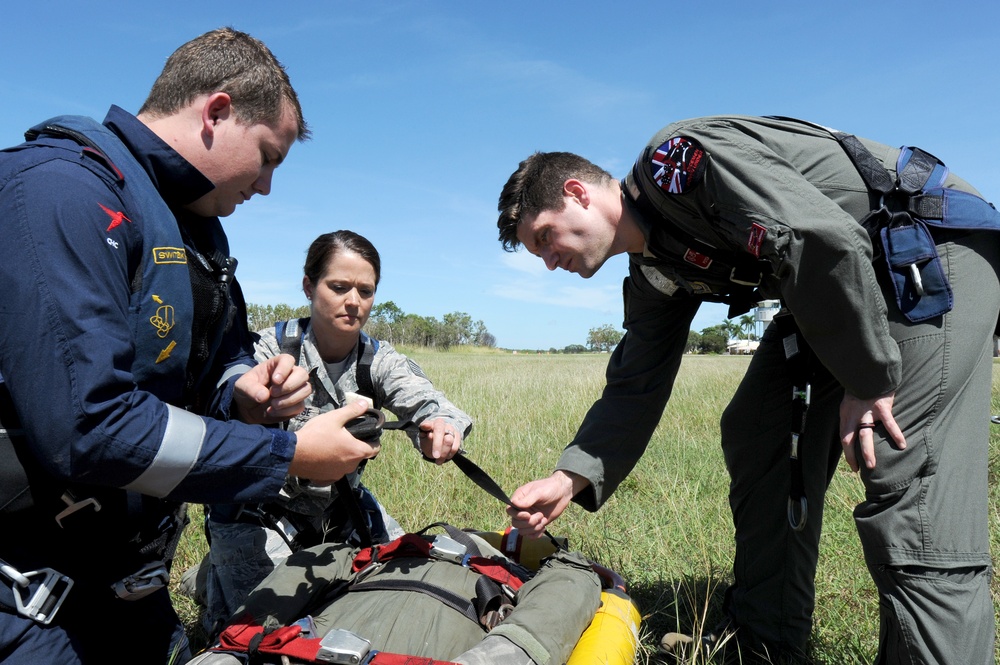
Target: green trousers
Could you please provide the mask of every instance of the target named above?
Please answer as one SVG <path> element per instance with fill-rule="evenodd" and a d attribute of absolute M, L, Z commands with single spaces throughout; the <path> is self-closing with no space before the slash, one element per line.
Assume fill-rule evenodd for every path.
<path fill-rule="evenodd" d="M 989 547 L 987 474 L 992 375 L 992 341 L 1000 310 L 1000 234 L 951 232 L 938 237 L 941 260 L 954 294 L 954 307 L 947 315 L 916 324 L 908 322 L 897 309 L 890 286 L 885 286 L 889 325 L 901 351 L 903 378 L 895 396 L 894 415 L 907 440 L 906 450 L 895 450 L 881 426 L 874 430 L 877 467 L 861 473 L 867 497 L 853 512 L 869 570 L 879 594 L 880 628 L 878 664 L 994 662 L 994 612 L 989 587 L 992 569 Z M 792 418 L 791 379 L 779 333 L 772 324 L 766 333 L 745 377 L 722 419 L 722 445 L 731 480 L 730 500 L 736 533 L 734 583 L 727 593 L 727 611 L 747 641 L 793 661 L 804 659 L 814 605 L 814 588 L 825 491 L 841 457 L 839 438 L 839 406 L 844 391 L 822 366 L 812 378 L 812 401 L 801 443 L 802 470 L 809 511 L 805 528 L 797 533 L 787 524 L 786 509 L 790 486 L 789 439 Z M 851 321 L 837 322 L 849 334 Z"/>

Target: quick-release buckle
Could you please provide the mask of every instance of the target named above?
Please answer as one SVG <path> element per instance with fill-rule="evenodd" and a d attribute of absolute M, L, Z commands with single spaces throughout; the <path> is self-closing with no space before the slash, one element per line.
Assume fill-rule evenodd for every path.
<path fill-rule="evenodd" d="M 367 661 L 372 646 L 370 641 L 350 631 L 343 629 L 333 628 L 321 640 L 315 657 L 317 661 L 350 665 L 358 665 Z"/>
<path fill-rule="evenodd" d="M 138 600 L 147 596 L 158 590 L 167 586 L 169 579 L 169 571 L 163 561 L 155 561 L 146 564 L 136 572 L 110 585 L 118 598 L 130 601 Z"/>
<path fill-rule="evenodd" d="M 805 388 L 800 388 L 793 385 L 792 396 L 793 401 L 802 401 L 804 407 L 807 408 L 811 405 L 811 383 L 806 381 Z"/>
<path fill-rule="evenodd" d="M 756 282 L 746 280 L 741 276 L 737 276 L 737 268 L 733 267 L 729 278 L 730 282 L 739 285 L 753 287 L 758 287 L 761 283 L 763 275 L 763 271 L 755 271 L 756 277 Z"/>
<path fill-rule="evenodd" d="M 464 565 L 467 555 L 467 546 L 443 534 L 440 534 L 435 536 L 429 553 L 431 557 Z"/>
<path fill-rule="evenodd" d="M 62 494 L 61 498 L 67 507 L 55 516 L 55 520 L 60 528 L 65 528 L 62 521 L 69 516 L 84 508 L 92 506 L 95 512 L 101 511 L 101 504 L 95 499 L 91 497 L 78 501 L 71 492 L 67 490 Z"/>
<path fill-rule="evenodd" d="M 50 568 L 45 568 L 20 574 L 6 565 L 3 572 L 13 580 L 11 586 L 17 613 L 43 625 L 48 625 L 53 619 L 65 600 L 74 583 L 72 579 Z M 36 589 L 31 592 L 31 581 L 36 578 L 42 579 Z"/>

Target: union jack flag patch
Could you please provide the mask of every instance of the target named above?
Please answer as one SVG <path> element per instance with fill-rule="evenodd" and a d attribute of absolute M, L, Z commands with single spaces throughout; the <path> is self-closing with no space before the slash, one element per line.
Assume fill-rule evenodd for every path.
<path fill-rule="evenodd" d="M 650 159 L 650 167 L 653 179 L 660 188 L 669 193 L 681 194 L 694 188 L 700 180 L 704 169 L 705 153 L 698 142 L 690 138 L 679 136 L 670 139 L 656 149 Z"/>

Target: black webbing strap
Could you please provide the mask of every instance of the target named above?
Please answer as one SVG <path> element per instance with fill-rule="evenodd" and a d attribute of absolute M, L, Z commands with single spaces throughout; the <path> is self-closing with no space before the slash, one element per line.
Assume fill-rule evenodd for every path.
<path fill-rule="evenodd" d="M 14 442 L 15 437 L 23 438 L 24 434 L 20 421 L 16 414 L 6 382 L 0 381 L 0 514 L 11 513 L 29 508 L 34 504 L 26 472 L 19 458 Z"/>
<path fill-rule="evenodd" d="M 880 204 L 860 221 L 873 241 L 881 228 L 896 224 L 912 224 L 911 215 L 925 219 L 942 219 L 944 202 L 942 196 L 922 194 L 938 167 L 944 166 L 936 157 L 918 148 L 910 148 L 905 165 L 898 173 L 895 181 L 884 166 L 864 145 L 856 136 L 833 130 L 834 136 L 848 155 L 868 187 L 880 195 Z"/>
<path fill-rule="evenodd" d="M 349 513 L 351 522 L 357 535 L 362 548 L 372 547 L 373 541 L 367 519 L 361 510 L 359 502 L 349 481 L 347 476 L 345 476 L 335 482 L 335 486 L 338 492 L 339 496 L 343 497 Z"/>
<path fill-rule="evenodd" d="M 883 165 L 863 144 L 856 136 L 838 131 L 831 131 L 833 135 L 845 150 L 869 188 L 884 195 L 892 191 L 895 187 L 895 183 Z"/>
<path fill-rule="evenodd" d="M 492 496 L 508 506 L 513 506 L 509 497 L 493 478 L 467 456 L 464 450 L 460 450 L 451 460 L 464 474 L 478 486 Z M 377 426 L 381 429 L 392 430 L 413 430 L 417 426 L 410 421 L 384 421 L 383 415 L 383 424 Z M 545 530 L 544 534 L 553 544 L 557 550 L 566 550 L 565 546 Z"/>
<path fill-rule="evenodd" d="M 424 593 L 461 613 L 476 624 L 480 623 L 479 616 L 473 603 L 459 595 L 450 591 L 420 580 L 390 579 L 386 580 L 361 582 L 348 586 L 348 592 L 384 590 L 382 591 L 407 591 Z"/>
<path fill-rule="evenodd" d="M 374 385 L 371 373 L 371 369 L 375 354 L 375 347 L 371 340 L 366 336 L 362 336 L 358 345 L 358 354 L 356 370 L 356 380 L 359 394 L 369 398 L 376 409 L 381 408 L 381 401 L 379 398 L 379 394 Z"/>
<path fill-rule="evenodd" d="M 787 503 L 787 515 L 789 524 L 793 530 L 800 531 L 804 528 L 808 518 L 808 504 L 805 492 L 801 458 L 803 451 L 801 447 L 802 437 L 805 430 L 807 414 L 811 399 L 811 368 L 812 352 L 801 335 L 791 314 L 782 314 L 775 317 L 774 321 L 781 338 L 792 383 L 792 411 L 790 421 L 789 459 L 790 477 L 789 495 Z"/>

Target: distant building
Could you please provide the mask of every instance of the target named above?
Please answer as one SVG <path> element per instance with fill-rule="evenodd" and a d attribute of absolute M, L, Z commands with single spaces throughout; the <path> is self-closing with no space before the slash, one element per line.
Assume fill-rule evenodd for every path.
<path fill-rule="evenodd" d="M 766 300 L 759 302 L 754 312 L 754 316 L 757 328 L 756 335 L 758 339 L 762 336 L 763 332 L 771 321 L 776 313 L 780 310 L 781 305 L 779 300 Z"/>
<path fill-rule="evenodd" d="M 731 355 L 751 355 L 756 352 L 759 345 L 759 341 L 753 340 L 733 340 L 727 343 L 727 353 Z"/>

